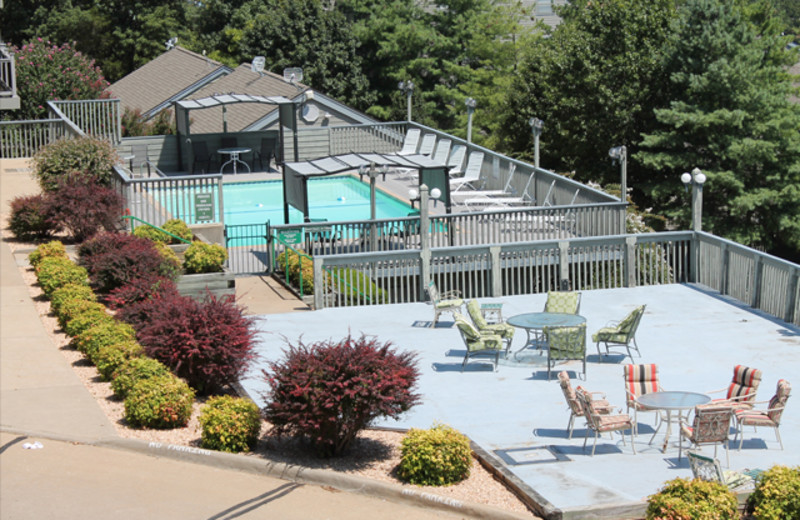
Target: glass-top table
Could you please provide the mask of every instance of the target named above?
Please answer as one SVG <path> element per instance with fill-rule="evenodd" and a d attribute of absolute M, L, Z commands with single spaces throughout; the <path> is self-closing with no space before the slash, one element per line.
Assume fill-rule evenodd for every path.
<path fill-rule="evenodd" d="M 572 327 L 580 325 L 586 322 L 586 318 L 576 314 L 544 312 L 519 314 L 511 317 L 506 322 L 515 327 L 525 329 L 527 336 L 525 344 L 514 353 L 516 354 L 529 347 L 534 347 L 541 348 L 540 333 L 538 332 L 548 327 Z M 536 331 L 533 335 L 533 342 L 532 339 L 532 331 Z"/>
<path fill-rule="evenodd" d="M 667 424 L 662 452 L 665 452 L 668 444 L 671 431 L 671 411 L 678 411 L 678 415 L 679 421 L 683 410 L 689 410 L 701 405 L 708 403 L 712 400 L 708 395 L 694 392 L 678 391 L 662 391 L 649 393 L 639 396 L 636 400 L 638 404 L 647 409 L 666 411 L 666 420 Z M 656 431 L 651 439 L 651 443 L 658 430 Z"/>
<path fill-rule="evenodd" d="M 223 148 L 216 150 L 220 155 L 229 155 L 229 160 L 223 163 L 220 169 L 220 173 L 223 173 L 224 168 L 229 164 L 233 164 L 233 175 L 237 174 L 237 164 L 243 164 L 249 173 L 250 172 L 250 168 L 248 164 L 239 158 L 241 154 L 251 153 L 252 149 L 245 147 L 232 147 L 230 148 Z"/>

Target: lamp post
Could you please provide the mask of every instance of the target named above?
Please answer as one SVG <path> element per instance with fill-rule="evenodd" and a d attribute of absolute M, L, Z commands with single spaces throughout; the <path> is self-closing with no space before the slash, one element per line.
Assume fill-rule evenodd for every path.
<path fill-rule="evenodd" d="M 398 89 L 406 94 L 407 100 L 407 121 L 412 121 L 412 97 L 414 86 L 413 82 L 410 80 L 405 81 L 400 81 L 398 84 Z"/>
<path fill-rule="evenodd" d="M 539 169 L 539 138 L 542 132 L 543 126 L 543 121 L 535 117 L 531 117 L 528 122 L 531 127 L 533 135 L 534 141 L 534 162 L 535 168 Z"/>
<path fill-rule="evenodd" d="M 621 170 L 621 178 L 620 189 L 621 187 L 620 201 L 627 202 L 627 149 L 625 145 L 613 147 L 609 151 L 609 155 L 613 160 L 614 162 L 619 161 Z"/>
<path fill-rule="evenodd" d="M 467 142 L 471 142 L 472 126 L 472 120 L 475 109 L 477 104 L 475 99 L 470 97 L 466 99 L 465 103 L 467 108 L 468 114 L 467 138 Z"/>
<path fill-rule="evenodd" d="M 438 187 L 430 190 L 426 184 L 420 184 L 419 190 L 412 188 L 409 192 L 409 198 L 412 202 L 418 200 L 420 203 L 420 236 L 421 250 L 420 254 L 421 260 L 421 280 L 422 284 L 421 291 L 428 287 L 430 279 L 430 262 L 431 258 L 430 245 L 429 202 L 430 198 L 437 199 L 441 196 L 441 191 Z"/>
<path fill-rule="evenodd" d="M 694 168 L 691 173 L 685 171 L 681 176 L 681 180 L 687 191 L 690 185 L 692 186 L 692 204 L 691 208 L 692 216 L 692 230 L 698 232 L 702 230 L 702 191 L 703 185 L 707 179 L 705 174 L 698 168 Z"/>

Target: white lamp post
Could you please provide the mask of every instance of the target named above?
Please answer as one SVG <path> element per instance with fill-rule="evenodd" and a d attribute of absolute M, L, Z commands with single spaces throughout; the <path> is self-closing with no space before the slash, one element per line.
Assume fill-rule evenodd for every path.
<path fill-rule="evenodd" d="M 412 97 L 414 86 L 413 82 L 410 80 L 406 81 L 400 81 L 398 84 L 398 89 L 406 94 L 407 100 L 407 121 L 412 121 Z"/>
<path fill-rule="evenodd" d="M 539 168 L 539 138 L 542 132 L 543 126 L 543 121 L 535 117 L 531 117 L 528 122 L 531 127 L 533 135 L 534 141 L 534 164 L 537 169 Z"/>
<path fill-rule="evenodd" d="M 615 162 L 619 160 L 621 169 L 621 184 L 620 182 L 621 190 L 620 199 L 623 203 L 627 201 L 627 149 L 625 145 L 613 147 L 609 151 L 609 155 Z"/>
<path fill-rule="evenodd" d="M 694 168 L 691 173 L 685 171 L 681 176 L 681 180 L 687 190 L 690 184 L 692 187 L 692 204 L 691 208 L 692 214 L 692 230 L 698 232 L 702 230 L 702 191 L 703 185 L 707 179 L 699 168 Z"/>
<path fill-rule="evenodd" d="M 441 196 L 441 190 L 438 188 L 434 188 L 429 192 L 427 185 L 423 184 L 419 186 L 419 191 L 413 188 L 409 190 L 409 198 L 412 202 L 418 200 L 420 203 L 420 220 L 421 266 L 422 274 L 421 278 L 422 286 L 422 290 L 428 286 L 430 279 L 430 262 L 431 258 L 430 247 L 429 198 L 436 200 Z"/>
<path fill-rule="evenodd" d="M 467 141 L 467 142 L 471 142 L 472 126 L 472 120 L 475 109 L 477 104 L 475 99 L 470 97 L 466 99 L 465 103 L 467 107 L 468 113 Z"/>

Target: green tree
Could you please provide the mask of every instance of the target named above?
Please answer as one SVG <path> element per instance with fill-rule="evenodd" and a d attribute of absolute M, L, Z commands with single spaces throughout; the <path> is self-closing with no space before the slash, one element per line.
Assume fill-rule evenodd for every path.
<path fill-rule="evenodd" d="M 785 66 L 797 61 L 797 53 L 786 49 L 787 38 L 779 35 L 779 24 L 772 23 L 768 13 L 753 6 L 718 0 L 686 0 L 673 26 L 665 67 L 670 79 L 664 86 L 672 100 L 667 107 L 655 110 L 659 128 L 646 134 L 636 158 L 653 172 L 643 187 L 662 213 L 686 222 L 688 209 L 685 199 L 676 197 L 676 174 L 698 166 L 706 175 L 704 229 L 736 241 L 795 259 L 800 258 L 800 107 L 788 98 L 794 89 Z"/>

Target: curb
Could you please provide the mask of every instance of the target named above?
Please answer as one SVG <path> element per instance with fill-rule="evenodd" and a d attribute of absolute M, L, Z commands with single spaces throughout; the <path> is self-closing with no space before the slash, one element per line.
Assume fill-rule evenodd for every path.
<path fill-rule="evenodd" d="M 127 451 L 154 457 L 160 457 L 178 461 L 272 477 L 301 484 L 329 487 L 345 492 L 382 498 L 389 501 L 411 503 L 417 506 L 455 513 L 474 519 L 529 520 L 535 517 L 511 512 L 485 505 L 465 502 L 354 475 L 343 474 L 328 470 L 315 469 L 283 463 L 272 462 L 257 458 L 179 445 L 150 442 L 133 439 L 111 438 L 90 440 L 66 437 L 55 434 L 1 427 L 3 432 L 25 436 Z"/>

